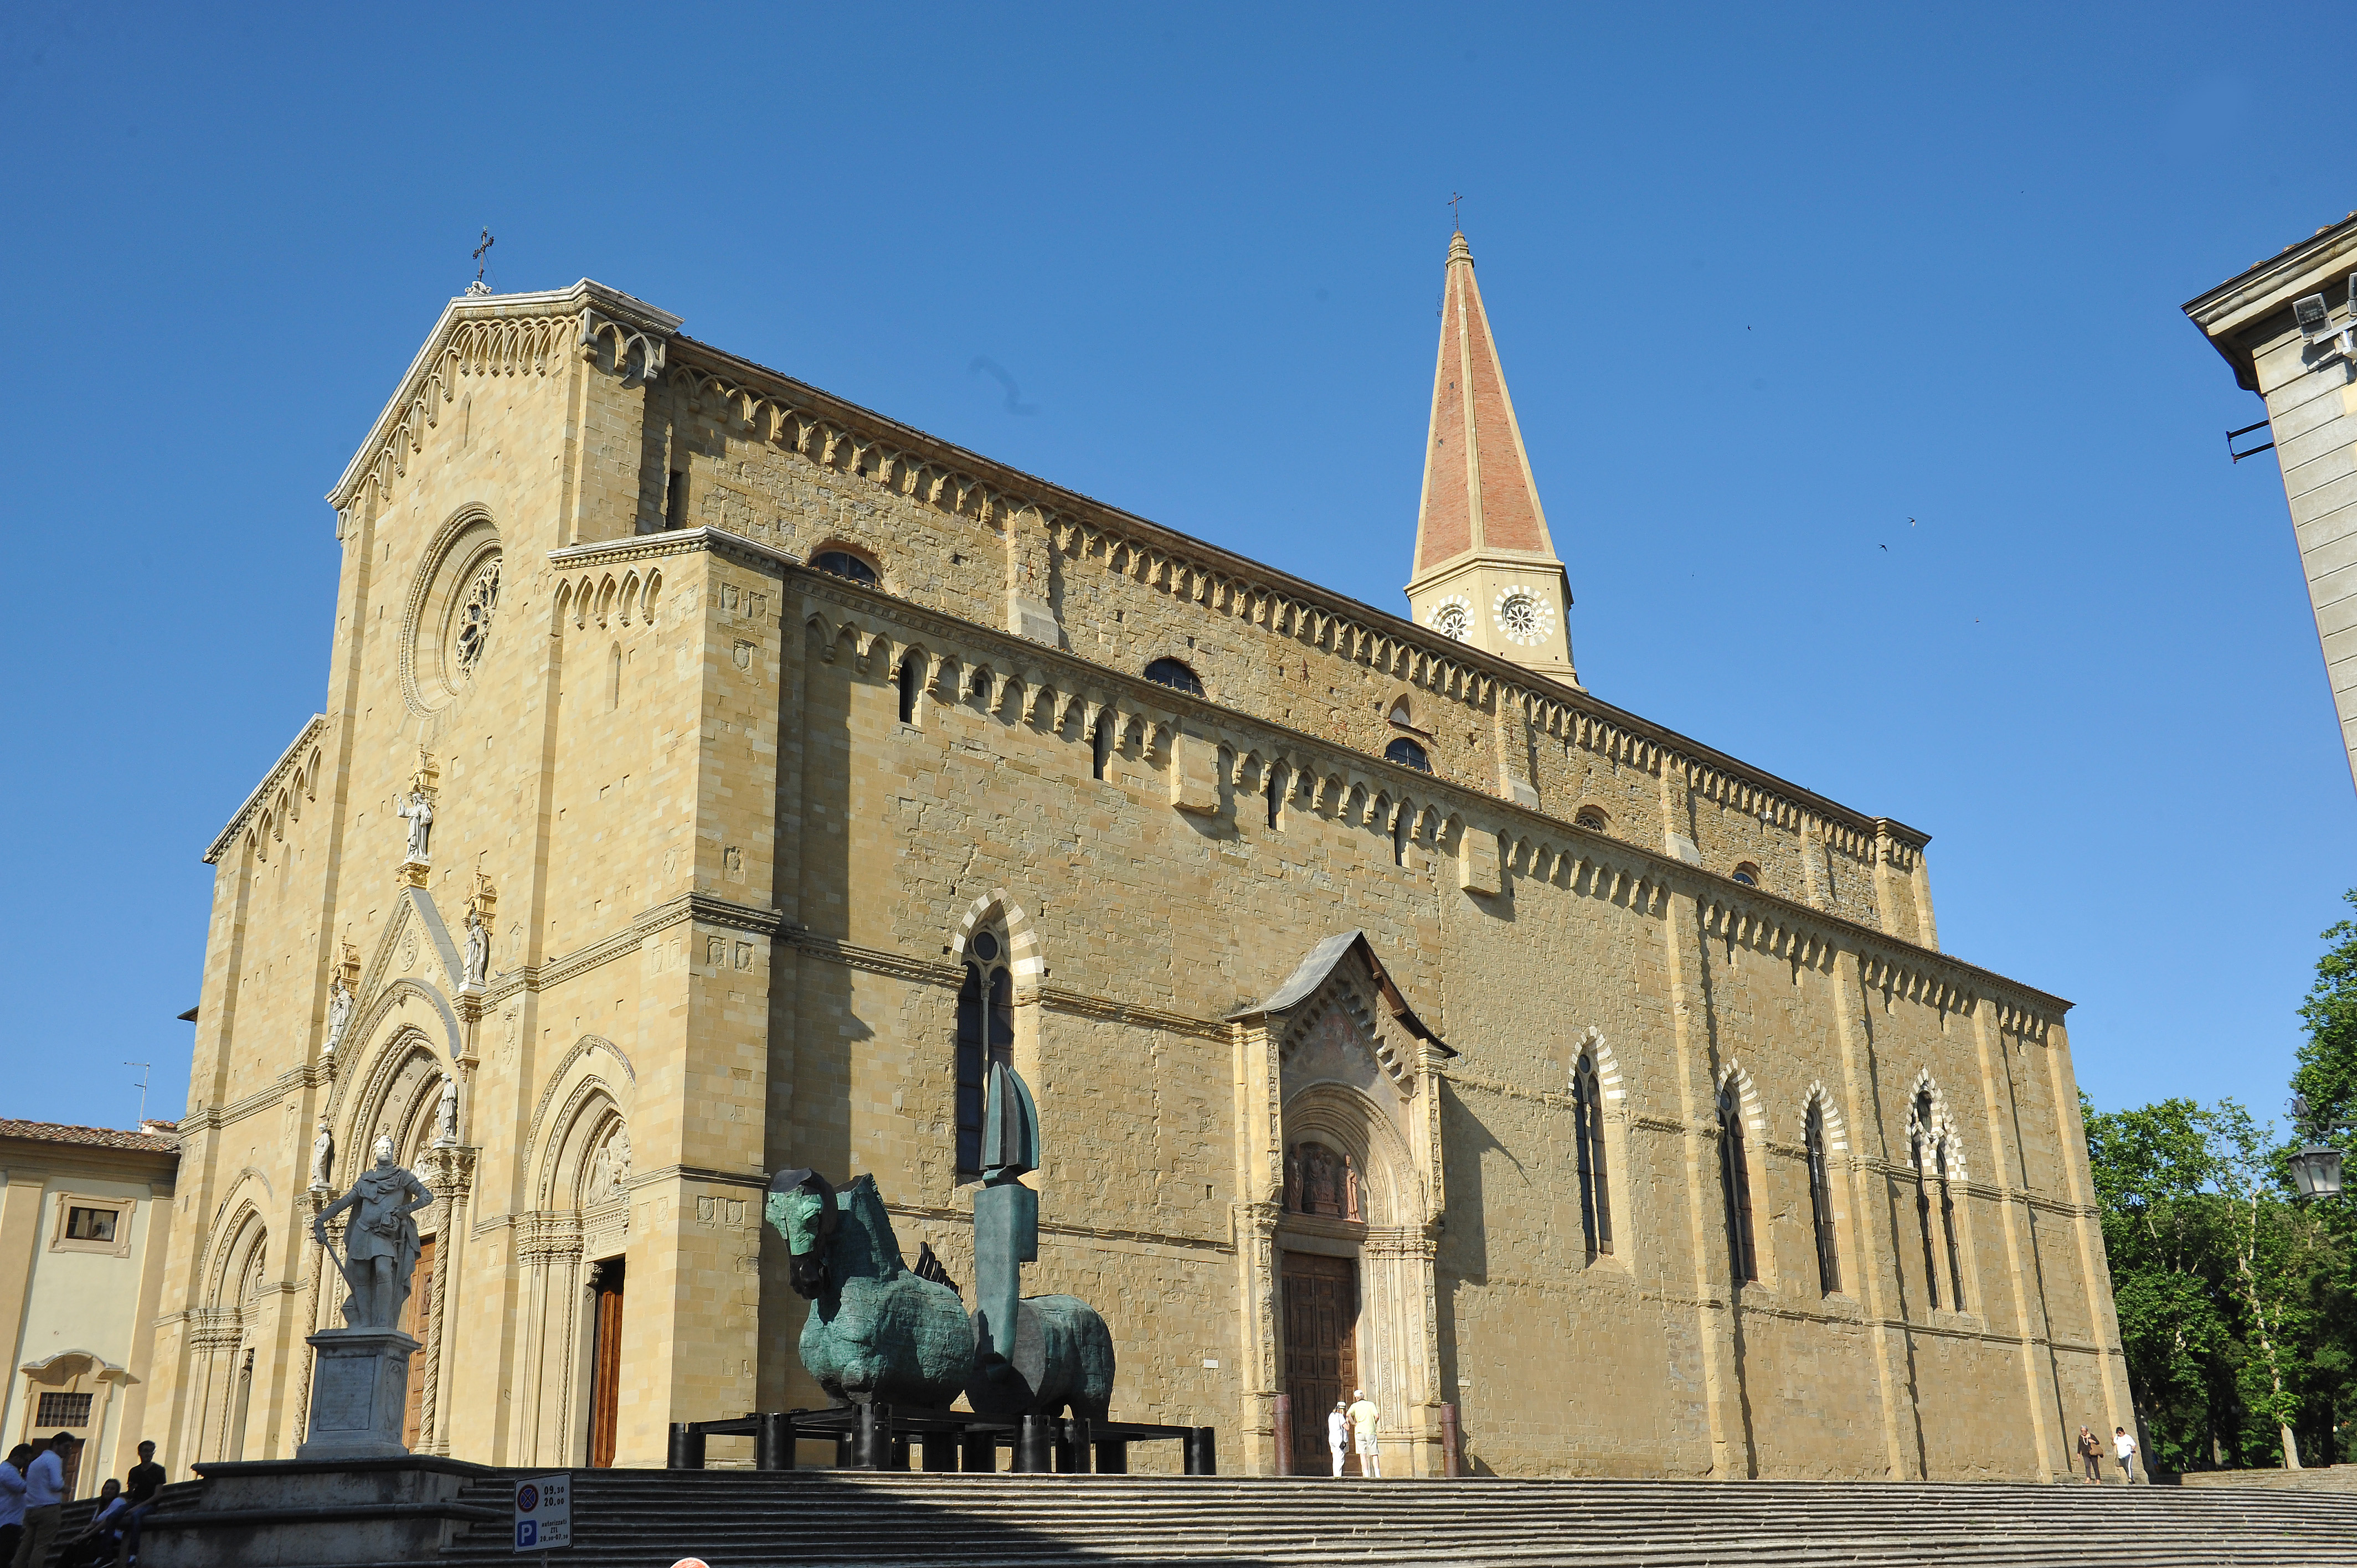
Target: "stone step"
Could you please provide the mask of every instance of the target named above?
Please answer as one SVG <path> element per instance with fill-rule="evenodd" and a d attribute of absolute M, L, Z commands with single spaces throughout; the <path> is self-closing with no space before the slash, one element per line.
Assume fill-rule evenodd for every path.
<path fill-rule="evenodd" d="M 1825 1482 L 1556 1481 L 929 1475 L 922 1474 L 573 1471 L 576 1545 L 565 1554 L 573 1568 L 663 1568 L 681 1556 L 700 1556 L 715 1568 L 1027 1568 L 1081 1563 L 1187 1564 L 1190 1568 L 1298 1563 L 1464 1564 L 1471 1568 L 1717 1568 L 1738 1562 L 1766 1568 L 2041 1568 L 2061 1562 L 2155 1568 L 2279 1568 L 2357 1560 L 2357 1497 L 2251 1490 Z M 517 1561 L 504 1532 L 484 1527 L 454 1542 L 437 1561 L 453 1565 Z M 517 1473 L 466 1487 L 463 1501 L 504 1510 Z"/>

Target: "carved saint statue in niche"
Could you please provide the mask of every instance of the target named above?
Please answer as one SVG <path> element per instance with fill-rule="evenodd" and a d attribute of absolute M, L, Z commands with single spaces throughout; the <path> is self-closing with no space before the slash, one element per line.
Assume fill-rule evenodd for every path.
<path fill-rule="evenodd" d="M 457 1142 L 457 1087 L 454 1077 L 445 1075 L 442 1080 L 436 1111 L 435 1147 L 453 1147 Z"/>
<path fill-rule="evenodd" d="M 313 1191 L 329 1191 L 334 1144 L 328 1116 L 323 1112 L 317 1120 L 316 1135 L 312 1147 L 312 1158 L 309 1186 Z"/>
<path fill-rule="evenodd" d="M 489 952 L 489 934 L 484 926 L 479 909 L 470 907 L 467 914 L 462 984 L 479 987 L 485 983 Z"/>
<path fill-rule="evenodd" d="M 340 1041 L 349 1022 L 354 1003 L 352 994 L 340 972 L 333 977 L 327 1015 L 327 1031 L 322 1051 L 322 1056 L 332 1056 Z"/>
<path fill-rule="evenodd" d="M 411 862 L 424 864 L 429 860 L 430 830 L 435 815 L 430 800 L 423 790 L 415 790 L 404 799 L 394 813 L 408 822 L 406 857 Z"/>
<path fill-rule="evenodd" d="M 1308 1142 L 1295 1146 L 1287 1159 L 1285 1207 L 1288 1211 L 1355 1220 L 1362 1219 L 1361 1176 L 1351 1155 L 1339 1154 L 1320 1143 Z"/>

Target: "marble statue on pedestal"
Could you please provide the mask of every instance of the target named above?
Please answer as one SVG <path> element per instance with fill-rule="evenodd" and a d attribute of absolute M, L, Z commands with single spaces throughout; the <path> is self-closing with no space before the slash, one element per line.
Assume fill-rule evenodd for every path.
<path fill-rule="evenodd" d="M 395 1165 L 391 1137 L 381 1134 L 374 1144 L 375 1164 L 345 1195 L 313 1218 L 313 1236 L 334 1262 L 336 1252 L 325 1229 L 326 1221 L 349 1208 L 353 1214 L 346 1228 L 344 1258 L 336 1263 L 351 1293 L 343 1309 L 347 1322 L 354 1328 L 394 1328 L 410 1290 L 409 1279 L 422 1246 L 413 1213 L 434 1203 L 436 1197 L 411 1171 Z"/>
<path fill-rule="evenodd" d="M 375 1165 L 313 1219 L 313 1236 L 343 1276 L 350 1294 L 342 1309 L 349 1326 L 307 1337 L 317 1356 L 307 1435 L 296 1452 L 298 1459 L 395 1457 L 409 1452 L 402 1440 L 409 1358 L 421 1345 L 398 1326 L 422 1244 L 413 1214 L 436 1199 L 412 1172 L 395 1165 L 391 1138 L 381 1134 L 374 1144 Z M 342 1257 L 339 1259 L 326 1222 L 348 1211 Z"/>

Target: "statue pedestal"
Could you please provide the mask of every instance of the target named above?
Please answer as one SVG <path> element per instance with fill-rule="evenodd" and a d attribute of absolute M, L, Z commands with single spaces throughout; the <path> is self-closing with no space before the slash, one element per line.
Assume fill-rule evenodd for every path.
<path fill-rule="evenodd" d="M 307 1337 L 317 1355 L 307 1439 L 295 1452 L 299 1460 L 400 1457 L 410 1453 L 403 1441 L 410 1357 L 422 1347 L 418 1341 L 396 1329 L 347 1329 L 318 1332 Z"/>

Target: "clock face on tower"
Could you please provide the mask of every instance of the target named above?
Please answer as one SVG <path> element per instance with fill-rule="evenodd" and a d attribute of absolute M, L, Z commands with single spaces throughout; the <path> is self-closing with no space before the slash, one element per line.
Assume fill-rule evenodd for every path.
<path fill-rule="evenodd" d="M 1493 621 L 1499 632 L 1511 643 L 1525 647 L 1548 640 L 1553 631 L 1555 613 L 1552 604 L 1529 587 L 1517 584 L 1507 585 L 1499 592 L 1493 603 Z"/>

